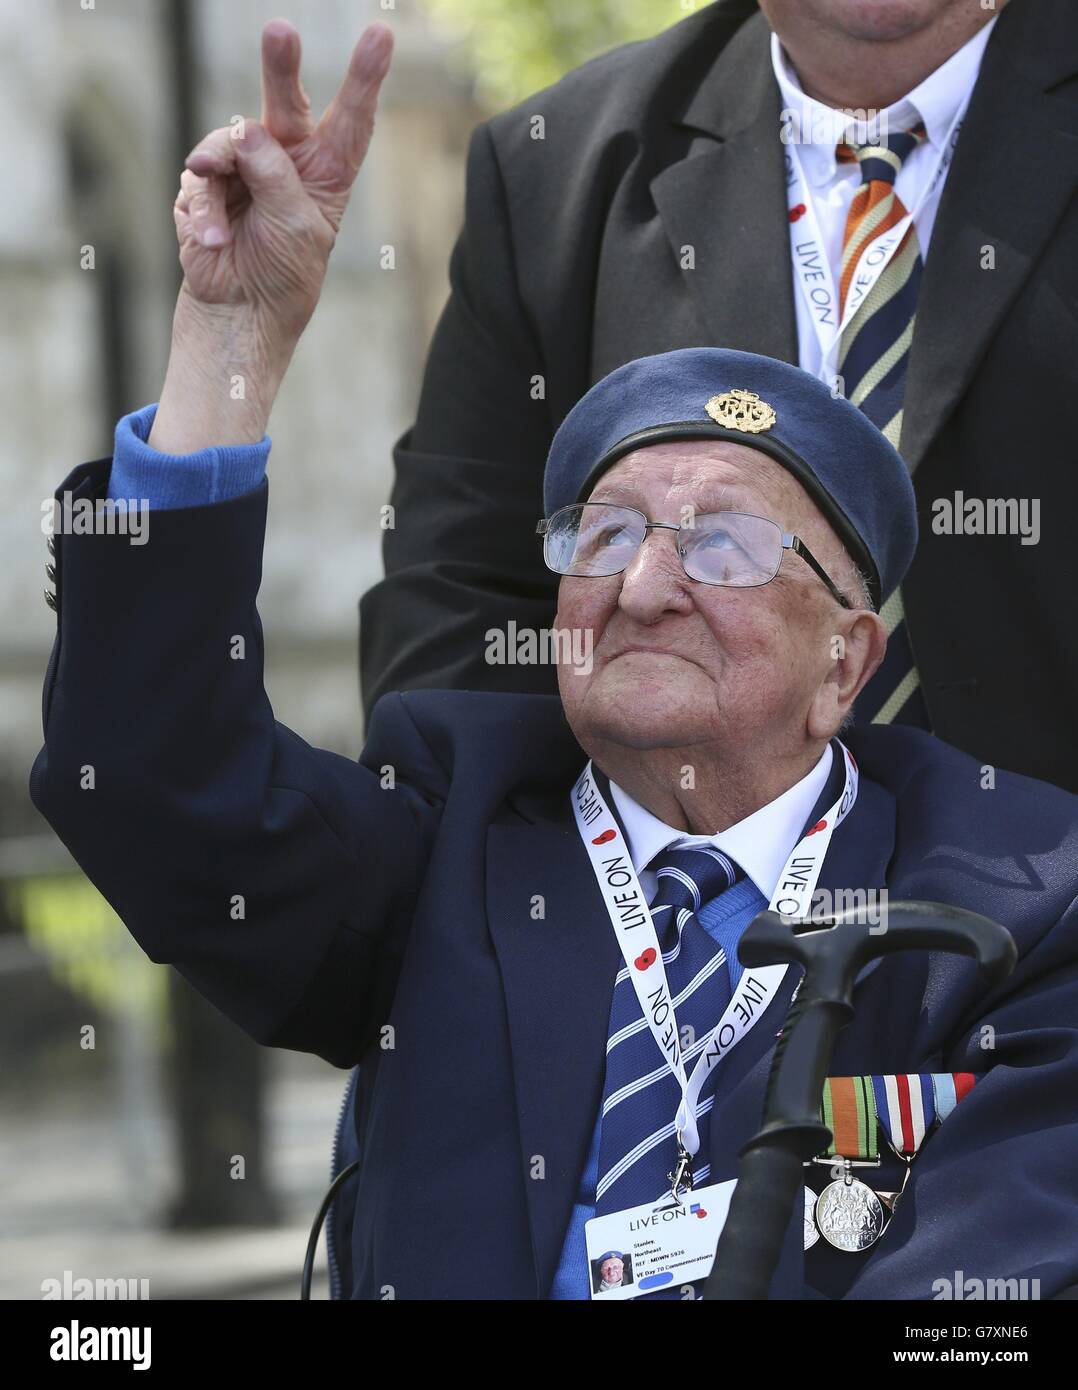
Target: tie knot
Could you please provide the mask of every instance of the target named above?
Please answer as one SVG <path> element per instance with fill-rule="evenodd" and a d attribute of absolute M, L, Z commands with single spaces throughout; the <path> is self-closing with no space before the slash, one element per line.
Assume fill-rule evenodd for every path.
<path fill-rule="evenodd" d="M 730 858 L 714 847 L 680 847 L 670 846 L 652 860 L 650 866 L 658 878 L 657 896 L 653 904 L 668 904 L 695 912 L 744 877 L 743 870 Z"/>
<path fill-rule="evenodd" d="M 880 142 L 861 144 L 850 144 L 840 141 L 835 154 L 840 163 L 859 162 L 863 183 L 878 181 L 893 184 L 905 160 L 916 146 L 926 140 L 926 131 L 922 123 L 912 129 L 893 133 Z"/>

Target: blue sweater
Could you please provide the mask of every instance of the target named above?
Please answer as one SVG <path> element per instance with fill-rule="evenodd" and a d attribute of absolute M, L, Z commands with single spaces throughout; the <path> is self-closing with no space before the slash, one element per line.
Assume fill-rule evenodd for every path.
<path fill-rule="evenodd" d="M 173 509 L 222 501 L 256 489 L 264 476 L 272 440 L 266 435 L 259 444 L 219 446 L 184 455 L 167 454 L 150 447 L 146 442 L 156 414 L 157 402 L 121 418 L 115 429 L 114 452 L 108 490 L 109 498 L 146 499 L 150 508 Z"/>
<path fill-rule="evenodd" d="M 156 402 L 124 417 L 117 424 L 108 496 L 146 499 L 151 509 L 189 507 L 226 500 L 257 488 L 265 473 L 271 442 L 267 435 L 259 444 L 213 447 L 186 455 L 169 455 L 146 445 L 157 409 Z M 550 1295 L 554 1300 L 587 1300 L 590 1296 L 590 1275 L 586 1253 L 585 1224 L 594 1216 L 601 1123 L 601 1108 L 596 1122 Z M 736 989 L 742 970 L 736 955 L 737 940 L 756 914 L 768 905 L 754 882 L 745 878 L 703 909 L 698 919 L 711 936 L 725 947 L 731 973 L 731 987 Z"/>

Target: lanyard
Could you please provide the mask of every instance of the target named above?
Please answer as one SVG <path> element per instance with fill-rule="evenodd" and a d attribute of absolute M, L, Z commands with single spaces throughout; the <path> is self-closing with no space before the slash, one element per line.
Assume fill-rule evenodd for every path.
<path fill-rule="evenodd" d="M 573 788 L 571 798 L 574 815 L 645 1020 L 682 1093 L 675 1120 L 679 1145 L 691 1156 L 700 1149 L 695 1107 L 703 1086 L 714 1067 L 736 1046 L 771 1002 L 788 968 L 784 963 L 744 972 L 725 1012 L 705 1040 L 691 1074 L 686 1073 L 674 1008 L 654 923 L 620 827 L 607 804 L 589 761 Z M 806 915 L 833 832 L 850 811 L 857 797 L 858 775 L 855 760 L 839 739 L 833 740 L 844 760 L 845 782 L 839 799 L 802 837 L 787 860 L 770 901 L 769 909 L 800 920 Z"/>
<path fill-rule="evenodd" d="M 863 249 L 852 277 L 841 322 L 838 317 L 839 295 L 821 233 L 812 195 L 807 186 L 796 141 L 784 145 L 787 188 L 791 190 L 791 253 L 795 278 L 800 287 L 819 344 L 822 377 L 835 377 L 839 342 L 844 331 L 898 249 L 910 225 L 915 222 L 951 164 L 968 98 L 956 113 L 934 165 L 913 208 L 896 225 L 874 239 Z"/>

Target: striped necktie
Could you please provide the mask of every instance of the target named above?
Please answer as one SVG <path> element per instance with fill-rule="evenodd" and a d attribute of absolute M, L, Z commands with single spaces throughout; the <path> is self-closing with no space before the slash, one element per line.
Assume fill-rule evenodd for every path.
<path fill-rule="evenodd" d="M 866 413 L 897 449 L 901 435 L 904 391 L 923 265 L 916 229 L 911 223 L 892 257 L 841 334 L 838 367 L 846 397 Z M 895 192 L 895 179 L 909 153 L 926 138 L 923 126 L 890 135 L 882 144 L 837 146 L 838 162 L 858 161 L 863 179 L 852 200 L 845 227 L 839 290 L 843 313 L 857 264 L 865 248 L 906 216 L 907 211 Z M 906 625 L 901 593 L 896 589 L 880 612 L 889 634 L 886 657 L 857 699 L 855 713 L 857 724 L 899 722 L 929 729 L 930 723 Z"/>
<path fill-rule="evenodd" d="M 668 1174 L 674 1169 L 677 1152 L 674 1121 L 682 1090 L 648 1028 L 626 967 L 616 977 L 610 1010 L 595 1209 L 600 1216 L 661 1198 L 669 1188 Z M 685 1071 L 690 1074 L 709 1032 L 715 1027 L 732 996 L 726 955 L 695 917 L 700 908 L 744 878 L 744 871 L 716 848 L 667 848 L 651 862 L 659 883 L 651 910 L 680 1034 Z M 701 1120 L 715 1102 L 706 1087 L 696 1111 Z M 694 1165 L 694 1182 L 698 1186 L 708 1181 L 709 1164 Z M 700 1124 L 701 1154 L 706 1151 L 706 1125 Z"/>

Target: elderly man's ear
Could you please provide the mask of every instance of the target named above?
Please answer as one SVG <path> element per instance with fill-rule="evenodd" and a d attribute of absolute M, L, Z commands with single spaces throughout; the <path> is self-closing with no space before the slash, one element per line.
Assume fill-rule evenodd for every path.
<path fill-rule="evenodd" d="M 830 638 L 830 668 L 814 697 L 807 715 L 807 731 L 811 738 L 825 740 L 832 738 L 851 709 L 858 694 L 883 660 L 887 643 L 886 626 L 877 614 L 863 610 L 843 614 L 843 620 Z"/>

